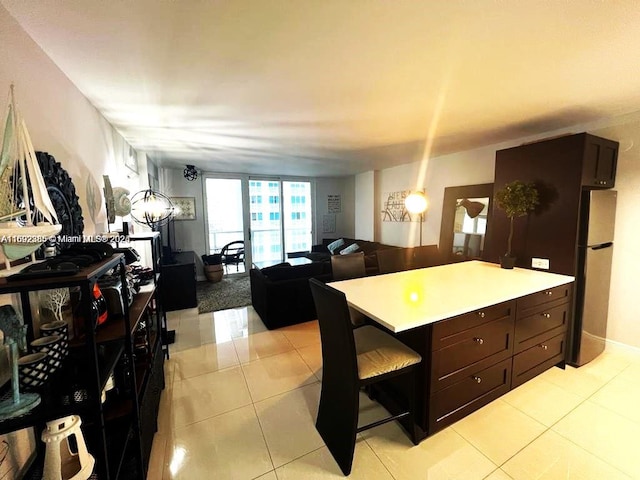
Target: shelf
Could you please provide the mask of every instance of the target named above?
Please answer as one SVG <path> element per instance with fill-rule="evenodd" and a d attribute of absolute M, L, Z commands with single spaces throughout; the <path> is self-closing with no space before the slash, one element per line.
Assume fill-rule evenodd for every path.
<path fill-rule="evenodd" d="M 97 327 L 95 333 L 95 342 L 99 344 L 122 340 L 126 334 L 124 317 L 121 315 L 112 315 L 104 324 Z M 152 288 L 143 292 L 136 294 L 132 303 L 129 308 L 129 313 L 131 332 L 134 332 L 153 296 L 154 289 Z M 86 335 L 84 334 L 71 341 L 71 347 L 77 347 L 86 345 Z"/>
<path fill-rule="evenodd" d="M 112 400 L 107 400 L 107 402 L 104 406 L 105 416 L 105 423 L 107 423 L 121 419 L 126 416 L 131 414 L 133 410 L 133 403 L 131 399 L 114 399 Z"/>
<path fill-rule="evenodd" d="M 123 254 L 114 254 L 111 257 L 84 268 L 72 275 L 58 276 L 39 278 L 33 278 L 17 280 L 9 280 L 6 278 L 0 278 L 0 294 L 34 291 L 75 286 L 79 285 L 84 282 L 93 281 L 115 267 L 123 260 Z"/>
<path fill-rule="evenodd" d="M 153 296 L 154 290 L 153 288 L 149 290 L 139 293 L 134 296 L 134 300 L 129 308 L 129 315 L 131 331 L 132 333 L 136 330 L 141 318 L 144 314 L 146 309 L 150 302 Z"/>
<path fill-rule="evenodd" d="M 150 451 L 148 439 L 142 440 L 141 425 L 153 436 L 158 408 L 153 395 L 148 394 L 144 413 L 140 411 L 140 400 L 147 390 L 158 393 L 164 384 L 160 335 L 162 312 L 155 283 L 150 278 L 150 284 L 142 287 L 125 310 L 128 314 L 111 314 L 104 324 L 87 330 L 69 342 L 69 354 L 60 367 L 38 391 L 42 402 L 26 415 L 0 422 L 0 435 L 32 426 L 39 432 L 46 422 L 73 414 L 83 417 L 83 431 L 88 448 L 97 461 L 92 478 L 103 477 L 113 480 L 124 477 L 142 480 Z M 38 319 L 32 316 L 33 291 L 71 287 L 79 287 L 82 293 L 77 309 L 85 316 L 90 312 L 91 295 L 86 295 L 101 276 L 113 272 L 120 276 L 124 275 L 124 255 L 119 253 L 71 275 L 11 280 L 0 278 L 0 294 L 19 293 L 25 323 L 29 325 L 28 338 L 32 340 L 34 327 Z M 41 478 L 44 459 L 44 447 L 38 442 L 38 454 L 23 478 Z M 106 403 L 101 403 L 101 394 L 109 378 L 115 371 L 116 390 L 107 393 Z M 142 333 L 148 343 L 149 352 L 143 347 L 134 353 L 136 338 L 142 343 Z M 154 240 L 160 237 L 154 233 L 149 235 L 144 234 L 130 240 Z M 156 282 L 159 262 L 154 260 Z M 5 386 L 4 393 L 11 395 L 10 389 Z M 82 321 L 83 327 L 92 322 Z M 154 259 L 159 259 L 155 248 Z"/>

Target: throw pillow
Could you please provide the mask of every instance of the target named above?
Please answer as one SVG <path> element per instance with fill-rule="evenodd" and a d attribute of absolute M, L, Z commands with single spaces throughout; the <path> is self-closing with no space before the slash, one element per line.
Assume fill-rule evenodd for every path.
<path fill-rule="evenodd" d="M 356 243 L 354 243 L 340 251 L 340 255 L 344 255 L 357 252 L 360 248 L 358 244 Z"/>
<path fill-rule="evenodd" d="M 340 239 L 334 241 L 327 245 L 327 249 L 333 254 L 335 254 L 337 250 L 345 244 L 345 243 L 344 239 L 340 238 Z"/>

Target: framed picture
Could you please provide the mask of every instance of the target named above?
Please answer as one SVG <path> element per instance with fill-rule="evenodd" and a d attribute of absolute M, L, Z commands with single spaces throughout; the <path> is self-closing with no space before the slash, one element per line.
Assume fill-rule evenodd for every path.
<path fill-rule="evenodd" d="M 134 173 L 138 173 L 138 167 L 137 154 L 135 150 L 129 145 L 125 143 L 124 150 L 124 163 L 126 167 Z"/>
<path fill-rule="evenodd" d="M 174 220 L 196 220 L 195 197 L 169 197 L 175 208 Z"/>

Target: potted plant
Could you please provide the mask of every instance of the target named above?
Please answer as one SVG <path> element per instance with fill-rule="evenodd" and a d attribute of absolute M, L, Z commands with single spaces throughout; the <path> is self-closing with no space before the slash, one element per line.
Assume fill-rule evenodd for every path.
<path fill-rule="evenodd" d="M 505 211 L 506 215 L 510 220 L 509 236 L 508 237 L 507 250 L 504 256 L 500 257 L 500 261 L 502 268 L 512 269 L 515 264 L 516 257 L 512 255 L 512 243 L 514 224 L 514 218 L 524 216 L 533 211 L 538 203 L 538 192 L 536 186 L 532 183 L 527 183 L 517 180 L 507 184 L 501 189 L 496 192 L 495 197 L 496 205 L 501 209 Z"/>

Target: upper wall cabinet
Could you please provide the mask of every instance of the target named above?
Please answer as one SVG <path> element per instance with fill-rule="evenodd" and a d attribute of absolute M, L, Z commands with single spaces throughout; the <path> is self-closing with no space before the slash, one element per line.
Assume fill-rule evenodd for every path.
<path fill-rule="evenodd" d="M 618 150 L 619 145 L 618 142 L 613 141 L 587 134 L 582 134 L 585 138 L 583 163 L 582 172 L 582 182 L 583 186 L 602 188 L 612 188 L 615 184 Z"/>
<path fill-rule="evenodd" d="M 617 161 L 618 143 L 588 134 L 582 133 L 559 137 L 498 151 L 496 157 L 494 192 L 515 180 L 534 183 L 538 189 L 540 203 L 534 212 L 527 216 L 515 219 L 512 250 L 517 259 L 517 266 L 531 268 L 531 257 L 550 259 L 550 271 L 574 276 L 579 213 L 582 189 L 611 188 L 614 184 Z M 505 253 L 509 231 L 509 222 L 504 212 L 494 206 L 487 231 L 484 259 L 495 263 Z"/>

